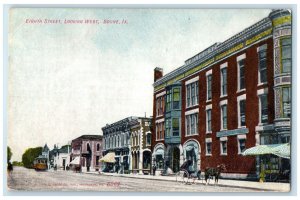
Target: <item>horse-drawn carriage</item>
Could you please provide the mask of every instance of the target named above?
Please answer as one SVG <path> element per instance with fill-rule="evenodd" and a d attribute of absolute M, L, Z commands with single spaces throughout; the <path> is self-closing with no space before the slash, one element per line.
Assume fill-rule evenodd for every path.
<path fill-rule="evenodd" d="M 181 165 L 180 170 L 176 175 L 176 181 L 180 181 L 187 184 L 190 183 L 194 183 L 196 179 L 200 180 L 201 178 L 201 170 L 196 171 L 192 169 L 191 168 L 192 162 L 191 160 L 187 160 Z"/>
<path fill-rule="evenodd" d="M 218 182 L 219 177 L 222 171 L 225 171 L 226 169 L 225 165 L 223 164 L 218 165 L 216 168 L 212 168 L 210 167 L 206 168 L 204 174 L 204 178 L 201 174 L 201 170 L 196 171 L 192 170 L 191 169 L 192 161 L 188 160 L 189 161 L 185 161 L 180 168 L 180 170 L 176 175 L 176 181 L 180 181 L 187 184 L 196 182 L 194 181 L 197 180 L 202 180 L 202 183 L 204 179 L 207 185 L 209 181 L 209 179 L 215 178 L 215 184 L 219 183 Z"/>

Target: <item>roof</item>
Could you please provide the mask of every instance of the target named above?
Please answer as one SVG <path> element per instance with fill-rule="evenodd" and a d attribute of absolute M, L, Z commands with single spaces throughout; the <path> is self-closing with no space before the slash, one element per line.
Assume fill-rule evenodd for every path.
<path fill-rule="evenodd" d="M 171 80 L 175 80 L 179 81 L 189 76 L 197 71 L 204 69 L 210 66 L 214 63 L 221 61 L 226 55 L 231 55 L 237 52 L 237 50 L 243 48 L 238 45 L 242 45 L 245 41 L 257 36 L 257 34 L 265 33 L 263 39 L 270 37 L 272 30 L 272 22 L 269 17 L 265 17 L 265 18 L 236 34 L 223 42 L 218 42 L 205 49 L 199 53 L 186 60 L 185 64 L 170 72 L 155 81 L 153 85 L 155 89 L 159 90 L 159 86 L 165 84 L 170 85 Z M 233 51 L 227 51 L 233 48 L 238 48 Z M 248 44 L 244 46 L 250 46 L 253 43 Z M 218 58 L 214 57 L 218 56 Z"/>
<path fill-rule="evenodd" d="M 44 152 L 48 152 L 49 150 L 48 146 L 47 145 L 46 143 L 45 146 L 44 146 L 42 151 Z"/>
<path fill-rule="evenodd" d="M 81 139 L 96 140 L 100 140 L 104 137 L 101 135 L 83 135 L 73 140 Z"/>
<path fill-rule="evenodd" d="M 71 145 L 65 145 L 61 147 L 58 151 L 60 153 L 67 153 L 71 152 Z"/>

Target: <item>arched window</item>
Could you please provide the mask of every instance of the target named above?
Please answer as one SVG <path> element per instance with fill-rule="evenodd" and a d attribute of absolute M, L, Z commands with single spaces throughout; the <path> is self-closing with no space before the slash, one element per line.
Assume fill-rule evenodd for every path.
<path fill-rule="evenodd" d="M 100 144 L 98 142 L 97 147 L 97 151 L 100 151 Z"/>

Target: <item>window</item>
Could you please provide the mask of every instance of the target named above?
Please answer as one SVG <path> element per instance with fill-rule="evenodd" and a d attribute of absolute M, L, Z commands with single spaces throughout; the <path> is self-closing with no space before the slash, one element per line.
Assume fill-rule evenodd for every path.
<path fill-rule="evenodd" d="M 198 113 L 194 113 L 196 114 L 191 114 L 186 116 L 186 133 L 187 137 L 189 135 L 194 135 L 198 133 Z"/>
<path fill-rule="evenodd" d="M 260 98 L 260 118 L 261 116 L 260 121 L 262 123 L 268 123 L 268 106 L 267 95 L 265 94 L 266 95 L 261 95 Z"/>
<path fill-rule="evenodd" d="M 238 74 L 239 79 L 238 79 L 239 81 L 239 85 L 238 83 L 239 90 L 245 89 L 245 59 L 241 59 L 243 60 L 238 61 L 238 66 L 239 76 Z"/>
<path fill-rule="evenodd" d="M 174 88 L 173 91 L 173 109 L 179 109 L 180 94 L 180 92 L 179 88 Z"/>
<path fill-rule="evenodd" d="M 198 91 L 199 93 L 198 88 L 199 90 L 198 85 L 198 81 L 191 83 L 186 86 L 186 92 L 187 96 L 186 101 L 186 107 L 188 107 L 193 106 L 198 104 Z"/>
<path fill-rule="evenodd" d="M 158 97 L 156 100 L 156 116 L 160 116 L 164 114 L 164 96 L 160 96 L 162 97 Z"/>
<path fill-rule="evenodd" d="M 211 89 L 212 85 L 211 86 L 212 82 L 212 75 L 211 74 L 207 76 L 207 100 L 211 100 L 212 96 L 212 87 Z"/>
<path fill-rule="evenodd" d="M 223 140 L 225 141 L 221 141 L 221 155 L 227 155 L 227 141 Z"/>
<path fill-rule="evenodd" d="M 151 145 L 151 133 L 148 133 L 146 137 L 146 138 L 147 143 L 146 141 L 147 145 Z"/>
<path fill-rule="evenodd" d="M 243 152 L 246 148 L 245 141 L 246 143 L 246 138 L 239 138 L 238 141 L 238 149 L 239 147 L 238 152 L 239 154 Z"/>
<path fill-rule="evenodd" d="M 171 110 L 171 100 L 172 102 L 171 90 L 168 90 L 167 93 L 166 110 L 169 111 Z"/>
<path fill-rule="evenodd" d="M 240 112 L 240 120 L 239 124 L 240 122 L 240 127 L 245 126 L 246 126 L 246 119 L 245 112 L 246 104 L 246 100 L 242 100 L 239 102 Z"/>
<path fill-rule="evenodd" d="M 191 100 L 190 102 L 191 97 L 190 99 L 191 91 L 191 85 L 187 85 L 186 88 L 187 100 L 186 104 L 188 108 L 191 104 Z"/>
<path fill-rule="evenodd" d="M 165 129 L 166 133 L 166 137 L 170 137 L 171 135 L 171 119 L 166 119 L 166 122 L 165 127 L 166 125 Z"/>
<path fill-rule="evenodd" d="M 123 133 L 121 136 L 121 146 L 124 146 L 124 141 L 125 135 Z"/>
<path fill-rule="evenodd" d="M 258 54 L 259 64 L 258 62 L 259 67 L 258 65 L 259 71 L 259 83 L 263 83 L 267 82 L 267 66 L 266 53 L 267 55 L 266 49 L 259 51 Z"/>
<path fill-rule="evenodd" d="M 121 146 L 120 145 L 120 139 L 118 135 L 117 137 L 117 147 Z"/>
<path fill-rule="evenodd" d="M 208 109 L 206 112 L 206 121 L 207 127 L 206 132 L 209 133 L 211 132 L 211 109 Z"/>
<path fill-rule="evenodd" d="M 281 39 L 281 55 L 282 67 L 282 71 L 283 73 L 287 73 L 291 71 L 291 60 L 292 52 L 291 43 L 291 39 L 290 37 L 288 38 Z"/>
<path fill-rule="evenodd" d="M 206 144 L 206 155 L 211 155 L 212 153 L 212 142 L 211 141 L 207 141 Z"/>
<path fill-rule="evenodd" d="M 98 142 L 97 147 L 97 151 L 100 151 L 100 144 Z"/>
<path fill-rule="evenodd" d="M 221 94 L 222 96 L 227 95 L 227 68 L 225 67 L 221 69 Z"/>
<path fill-rule="evenodd" d="M 173 132 L 173 136 L 179 136 L 179 118 L 173 118 L 172 121 Z"/>
<path fill-rule="evenodd" d="M 291 110 L 290 109 L 290 87 L 283 87 L 282 90 L 282 111 L 283 117 L 290 117 Z"/>
<path fill-rule="evenodd" d="M 222 105 L 221 108 L 221 117 L 222 121 L 221 122 L 223 131 L 225 129 L 227 129 L 227 105 L 225 104 L 226 105 Z"/>
<path fill-rule="evenodd" d="M 191 135 L 190 127 L 191 119 L 190 121 L 190 116 L 186 116 L 186 135 Z"/>
<path fill-rule="evenodd" d="M 164 123 L 162 122 L 158 123 L 156 125 L 156 140 L 159 140 L 164 139 Z"/>

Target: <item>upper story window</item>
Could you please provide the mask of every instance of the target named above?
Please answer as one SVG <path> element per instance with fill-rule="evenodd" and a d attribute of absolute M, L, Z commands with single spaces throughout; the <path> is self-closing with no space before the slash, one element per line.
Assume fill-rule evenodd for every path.
<path fill-rule="evenodd" d="M 212 131 L 211 126 L 211 109 L 207 109 L 209 110 L 206 110 L 206 132 L 209 133 Z"/>
<path fill-rule="evenodd" d="M 209 76 L 208 74 L 206 78 L 207 80 L 207 100 L 211 100 L 212 98 L 212 76 L 210 73 Z"/>
<path fill-rule="evenodd" d="M 267 45 L 264 45 L 258 48 L 258 66 L 259 74 L 258 79 L 259 83 L 263 83 L 267 82 Z"/>
<path fill-rule="evenodd" d="M 246 106 L 246 100 L 242 99 L 244 100 L 240 100 L 239 103 L 239 112 L 240 110 L 239 115 L 240 118 L 239 123 L 240 127 L 246 126 L 246 118 L 245 114 Z"/>
<path fill-rule="evenodd" d="M 160 140 L 164 139 L 164 122 L 162 121 L 157 123 L 156 124 L 156 140 Z"/>
<path fill-rule="evenodd" d="M 292 61 L 291 63 L 292 54 L 291 41 L 291 37 L 288 37 L 286 38 L 281 39 L 281 54 L 282 68 L 282 72 L 285 73 L 289 73 L 291 70 Z"/>
<path fill-rule="evenodd" d="M 96 148 L 98 152 L 99 150 L 100 152 L 100 144 L 98 143 Z"/>
<path fill-rule="evenodd" d="M 193 106 L 198 104 L 199 94 L 198 95 L 199 91 L 198 81 L 196 81 L 187 85 L 186 86 L 186 94 L 187 98 L 186 99 L 186 107 L 188 107 Z"/>
<path fill-rule="evenodd" d="M 172 121 L 173 135 L 174 136 L 179 136 L 179 118 L 173 118 Z"/>
<path fill-rule="evenodd" d="M 245 89 L 245 62 L 246 54 L 243 54 L 237 57 L 238 76 L 238 90 L 242 90 Z"/>
<path fill-rule="evenodd" d="M 221 96 L 223 96 L 227 95 L 227 68 L 225 67 L 221 69 Z"/>
<path fill-rule="evenodd" d="M 178 87 L 174 87 L 167 89 L 166 96 L 166 111 L 169 111 L 173 109 L 180 109 L 180 96 L 181 98 L 180 91 L 180 87 L 176 86 Z"/>
<path fill-rule="evenodd" d="M 167 93 L 166 108 L 167 111 L 170 111 L 171 109 L 171 105 L 172 97 L 171 90 L 168 90 Z"/>
<path fill-rule="evenodd" d="M 267 96 L 265 93 L 264 95 L 260 95 L 259 97 L 260 101 L 260 123 L 268 123 L 268 103 Z"/>
<path fill-rule="evenodd" d="M 227 105 L 225 104 L 221 106 L 221 127 L 222 125 L 221 129 L 223 130 L 226 130 L 227 128 Z"/>
<path fill-rule="evenodd" d="M 165 129 L 166 137 L 170 137 L 171 135 L 171 119 L 166 119 L 165 124 Z"/>
<path fill-rule="evenodd" d="M 186 115 L 186 123 L 185 121 L 186 127 L 186 136 L 193 135 L 197 134 L 198 132 L 198 113 L 193 113 L 195 114 Z"/>
<path fill-rule="evenodd" d="M 157 97 L 156 100 L 156 116 L 160 116 L 164 114 L 164 96 L 159 96 L 161 97 Z"/>
<path fill-rule="evenodd" d="M 180 89 L 178 88 L 174 88 L 173 91 L 173 109 L 179 109 L 179 108 L 180 104 L 179 106 L 180 98 Z"/>
<path fill-rule="evenodd" d="M 291 100 L 290 87 L 283 87 L 282 90 L 282 116 L 284 117 L 288 117 L 289 119 L 291 112 L 290 104 Z"/>

